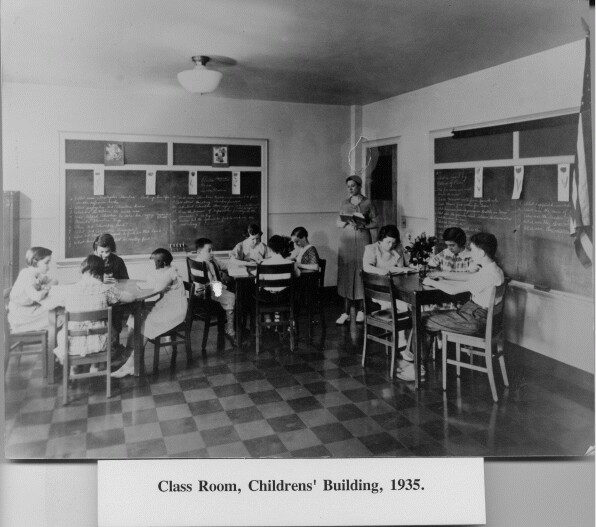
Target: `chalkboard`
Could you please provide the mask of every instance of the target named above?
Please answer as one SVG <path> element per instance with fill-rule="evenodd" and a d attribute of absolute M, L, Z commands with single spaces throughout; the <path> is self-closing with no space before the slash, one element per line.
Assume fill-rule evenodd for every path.
<path fill-rule="evenodd" d="M 65 169 L 65 258 L 83 257 L 91 252 L 93 239 L 99 234 L 109 232 L 115 237 L 119 255 L 149 254 L 158 247 L 168 248 L 170 244 L 183 244 L 194 249 L 194 240 L 198 237 L 212 238 L 217 249 L 230 249 L 241 239 L 247 224 L 251 222 L 261 223 L 261 171 L 241 172 L 240 195 L 232 194 L 232 172 L 198 172 L 198 195 L 188 195 L 188 171 L 156 170 L 156 195 L 145 195 L 145 182 L 146 172 L 142 170 L 104 170 L 105 191 L 103 196 L 93 196 L 93 171 L 85 169 Z"/>
<path fill-rule="evenodd" d="M 481 231 L 491 232 L 497 237 L 499 245 L 497 260 L 509 278 L 543 287 L 588 296 L 592 293 L 592 269 L 584 269 L 576 256 L 573 241 L 569 234 L 569 201 L 557 201 L 558 170 L 556 165 L 524 166 L 524 183 L 521 199 L 512 201 L 513 183 L 513 167 L 483 168 L 483 198 L 473 198 L 474 169 L 435 170 L 435 217 L 436 233 L 440 236 L 447 227 L 458 226 L 464 229 L 468 235 Z"/>

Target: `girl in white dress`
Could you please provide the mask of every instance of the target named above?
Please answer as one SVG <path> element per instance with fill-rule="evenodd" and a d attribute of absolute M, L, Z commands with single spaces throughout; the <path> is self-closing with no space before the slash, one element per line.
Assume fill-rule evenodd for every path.
<path fill-rule="evenodd" d="M 52 250 L 42 247 L 32 247 L 26 251 L 26 258 L 27 267 L 21 270 L 10 292 L 8 310 L 8 321 L 12 332 L 23 332 L 47 329 L 48 325 L 48 309 L 43 305 L 51 286 L 58 283 L 47 275 L 51 259 Z"/>
<path fill-rule="evenodd" d="M 155 305 L 144 320 L 141 330 L 144 337 L 144 346 L 148 339 L 153 339 L 176 327 L 183 322 L 186 316 L 188 302 L 186 296 L 183 279 L 175 268 L 170 266 L 173 260 L 172 254 L 165 249 L 159 248 L 150 255 L 155 265 L 155 273 L 147 280 L 153 284 L 155 294 L 163 294 L 163 296 Z M 121 378 L 134 373 L 134 350 L 123 366 L 118 370 L 112 373 L 112 377 Z M 129 331 L 129 340 L 132 340 L 134 324 L 131 316 L 128 321 Z"/>

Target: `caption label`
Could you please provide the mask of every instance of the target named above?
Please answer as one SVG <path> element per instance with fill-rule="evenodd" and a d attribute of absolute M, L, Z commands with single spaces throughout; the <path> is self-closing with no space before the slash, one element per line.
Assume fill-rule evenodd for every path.
<path fill-rule="evenodd" d="M 482 459 L 414 458 L 376 459 L 323 459 L 299 460 L 279 459 L 257 460 L 172 460 L 98 461 L 99 525 L 107 527 L 150 524 L 155 525 L 378 525 L 485 524 L 484 472 Z"/>

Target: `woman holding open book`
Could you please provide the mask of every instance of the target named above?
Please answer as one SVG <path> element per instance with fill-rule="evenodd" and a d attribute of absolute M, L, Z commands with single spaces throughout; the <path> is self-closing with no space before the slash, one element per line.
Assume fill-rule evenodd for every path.
<path fill-rule="evenodd" d="M 365 247 L 371 243 L 370 229 L 377 228 L 376 210 L 370 200 L 361 193 L 362 179 L 356 175 L 351 175 L 346 180 L 349 197 L 341 202 L 337 226 L 341 231 L 338 253 L 338 294 L 344 298 L 344 311 L 335 323 L 340 325 L 350 320 L 352 303 L 355 303 L 356 317 L 356 322 L 364 322 L 364 315 L 362 309 L 363 293 L 362 284 L 359 276 Z"/>

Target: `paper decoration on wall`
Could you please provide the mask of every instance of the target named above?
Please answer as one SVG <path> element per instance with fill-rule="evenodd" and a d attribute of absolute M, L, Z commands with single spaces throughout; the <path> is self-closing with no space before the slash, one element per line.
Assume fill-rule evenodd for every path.
<path fill-rule="evenodd" d="M 567 162 L 567 164 L 558 164 L 558 201 L 568 201 L 570 198 L 569 184 L 570 170 L 570 166 Z"/>
<path fill-rule="evenodd" d="M 189 174 L 188 187 L 188 191 L 189 195 L 197 195 L 198 192 L 197 173 L 196 171 L 190 171 Z"/>
<path fill-rule="evenodd" d="M 232 172 L 232 194 L 235 195 L 240 195 L 241 183 L 241 179 L 239 170 L 234 172 Z"/>
<path fill-rule="evenodd" d="M 224 145 L 216 145 L 212 147 L 212 167 L 229 167 L 228 152 L 228 146 Z"/>
<path fill-rule="evenodd" d="M 104 169 L 94 169 L 93 189 L 94 195 L 104 195 Z"/>
<path fill-rule="evenodd" d="M 474 198 L 482 198 L 483 194 L 483 167 L 476 167 L 475 170 L 474 194 Z"/>
<path fill-rule="evenodd" d="M 156 173 L 154 170 L 148 171 L 150 170 L 146 171 L 146 195 L 155 195 L 156 193 Z"/>
<path fill-rule="evenodd" d="M 524 166 L 514 166 L 514 184 L 512 196 L 512 200 L 516 200 L 520 199 L 521 193 L 523 188 L 524 172 Z"/>
<path fill-rule="evenodd" d="M 124 165 L 124 143 L 118 142 L 107 142 L 104 146 L 104 165 L 111 166 L 119 166 Z"/>

